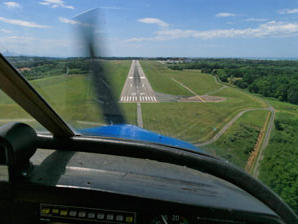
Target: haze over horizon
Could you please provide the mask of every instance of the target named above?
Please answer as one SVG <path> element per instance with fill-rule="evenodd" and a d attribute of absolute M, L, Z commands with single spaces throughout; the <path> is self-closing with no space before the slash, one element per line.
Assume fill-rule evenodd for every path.
<path fill-rule="evenodd" d="M 209 1 L 199 0 L 174 1 L 170 0 L 157 1 L 117 0 L 17 0 L 15 1 L 0 1 L 0 52 L 9 52 L 13 55 L 64 57 L 80 56 L 82 52 L 80 44 L 76 38 L 75 27 L 77 23 L 73 18 L 79 13 L 92 8 L 100 8 L 100 22 L 97 31 L 101 38 L 98 44 L 103 45 L 105 56 L 123 57 L 127 56 L 138 57 L 213 57 L 268 58 L 298 58 L 298 1 L 273 0 L 257 1 L 213 0 Z"/>

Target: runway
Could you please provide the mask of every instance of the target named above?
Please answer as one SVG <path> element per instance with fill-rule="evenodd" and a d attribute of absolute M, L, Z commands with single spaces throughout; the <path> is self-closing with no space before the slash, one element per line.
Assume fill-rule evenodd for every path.
<path fill-rule="evenodd" d="M 157 103 L 158 101 L 154 92 L 138 60 L 133 60 L 126 80 L 123 88 L 121 93 L 120 100 L 121 103 Z"/>

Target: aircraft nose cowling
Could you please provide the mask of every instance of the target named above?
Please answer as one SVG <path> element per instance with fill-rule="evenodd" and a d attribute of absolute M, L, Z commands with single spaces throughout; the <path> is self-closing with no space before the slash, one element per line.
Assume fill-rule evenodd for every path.
<path fill-rule="evenodd" d="M 200 152 L 204 152 L 202 150 L 191 144 L 187 142 L 174 138 L 166 136 L 161 135 L 133 125 L 123 124 L 124 125 L 119 124 L 121 125 L 114 125 L 104 126 L 92 128 L 82 129 L 78 131 L 82 134 L 95 136 L 108 137 L 113 137 L 132 140 L 144 141 L 154 143 L 162 144 L 171 146 L 184 148 Z"/>

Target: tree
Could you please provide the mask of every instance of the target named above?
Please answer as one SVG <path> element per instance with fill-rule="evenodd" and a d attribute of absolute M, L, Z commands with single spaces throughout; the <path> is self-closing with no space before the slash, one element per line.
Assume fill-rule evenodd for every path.
<path fill-rule="evenodd" d="M 294 104 L 298 104 L 298 81 L 294 81 L 289 88 L 287 92 L 287 96 L 289 97 L 287 97 L 289 102 Z"/>

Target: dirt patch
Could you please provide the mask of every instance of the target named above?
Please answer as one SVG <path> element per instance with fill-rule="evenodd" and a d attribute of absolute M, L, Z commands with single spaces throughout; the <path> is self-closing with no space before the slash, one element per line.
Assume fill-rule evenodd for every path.
<path fill-rule="evenodd" d="M 25 71 L 30 71 L 32 69 L 27 67 L 21 67 L 23 68 L 18 68 L 18 70 L 22 72 Z"/>
<path fill-rule="evenodd" d="M 184 96 L 179 96 L 168 94 L 161 93 L 157 92 L 155 92 L 156 98 L 157 98 L 159 102 L 179 102 L 179 100 Z"/>
<path fill-rule="evenodd" d="M 223 98 L 225 97 L 212 96 L 204 95 L 202 96 L 198 96 L 184 97 L 179 100 L 179 102 L 204 102 L 202 101 L 207 102 L 221 102 L 227 99 Z"/>

